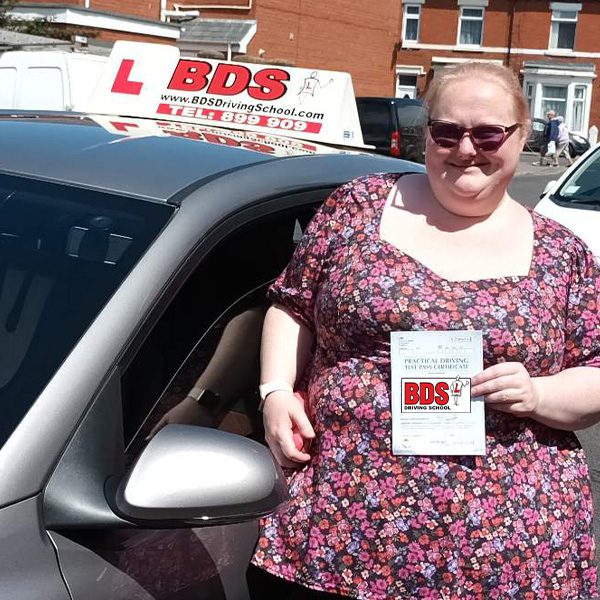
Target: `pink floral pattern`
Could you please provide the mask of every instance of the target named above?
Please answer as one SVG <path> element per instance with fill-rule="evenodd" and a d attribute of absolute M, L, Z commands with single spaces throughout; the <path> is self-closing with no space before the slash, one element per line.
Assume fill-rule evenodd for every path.
<path fill-rule="evenodd" d="M 412 599 L 507 599 L 532 600 L 588 598 L 597 592 L 590 483 L 584 454 L 573 432 L 554 430 L 532 420 L 486 410 L 487 454 L 482 457 L 393 456 L 391 450 L 389 331 L 397 329 L 481 329 L 484 333 L 484 365 L 510 360 L 523 362 L 532 376 L 552 374 L 572 366 L 600 366 L 599 273 L 588 250 L 569 230 L 534 212 L 535 251 L 528 276 L 474 281 L 449 282 L 378 237 L 379 223 L 387 195 L 399 176 L 390 174 L 365 177 L 339 188 L 317 213 L 288 267 L 270 290 L 271 299 L 284 305 L 316 334 L 317 344 L 308 379 L 311 418 L 317 433 L 310 464 L 290 475 L 291 501 L 276 514 L 265 519 L 253 562 L 275 575 L 315 589 L 367 600 Z"/>

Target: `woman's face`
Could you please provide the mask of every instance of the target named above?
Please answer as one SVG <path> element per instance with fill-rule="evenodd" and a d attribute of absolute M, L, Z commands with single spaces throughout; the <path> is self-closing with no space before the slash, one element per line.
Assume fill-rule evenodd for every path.
<path fill-rule="evenodd" d="M 426 146 L 426 163 L 428 179 L 435 196 L 442 206 L 454 214 L 471 217 L 488 215 L 494 210 L 505 195 L 507 187 L 517 168 L 524 141 L 525 128 L 521 127 L 515 130 L 498 149 L 492 152 L 480 150 L 474 146 L 471 136 L 466 133 L 455 147 L 447 148 L 437 145 L 428 131 Z M 466 128 L 489 124 L 510 126 L 518 122 L 511 97 L 501 84 L 480 79 L 464 78 L 447 84 L 440 92 L 436 105 L 431 108 L 430 119 L 448 121 Z"/>

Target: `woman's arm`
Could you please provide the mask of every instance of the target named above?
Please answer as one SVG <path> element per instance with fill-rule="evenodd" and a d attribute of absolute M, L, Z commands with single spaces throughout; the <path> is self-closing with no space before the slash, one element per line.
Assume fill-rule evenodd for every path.
<path fill-rule="evenodd" d="M 538 404 L 532 416 L 535 419 L 551 427 L 560 429 L 579 430 L 591 426 L 600 421 L 600 368 L 588 367 L 573 367 L 551 376 L 533 378 L 533 385 L 537 390 L 539 398 Z"/>
<path fill-rule="evenodd" d="M 267 311 L 263 328 L 261 351 L 261 384 L 274 382 L 288 384 L 292 390 L 297 380 L 303 372 L 310 357 L 313 340 L 313 336 L 309 329 L 279 305 L 274 305 Z M 313 429 L 300 403 L 290 391 L 274 391 L 267 395 L 263 405 L 263 414 L 265 429 L 265 438 L 273 454 L 282 466 L 295 466 L 310 459 L 310 455 L 297 449 L 293 439 L 293 431 L 295 427 L 304 439 L 311 439 L 315 436 Z"/>
<path fill-rule="evenodd" d="M 518 416 L 532 418 L 550 427 L 566 430 L 580 430 L 600 422 L 600 368 L 590 367 L 571 367 L 554 375 L 531 378 L 521 363 L 509 362 L 498 364 L 488 368 L 472 379 L 472 396 L 485 395 L 486 404 L 497 410 Z"/>
<path fill-rule="evenodd" d="M 148 435 L 148 440 L 167 424 L 192 424 L 210 427 L 216 427 L 241 392 L 251 386 L 256 381 L 261 330 L 265 313 L 265 306 L 255 306 L 233 317 L 226 325 L 211 360 L 195 383 L 193 387 L 214 392 L 220 397 L 221 401 L 217 407 L 207 407 L 202 404 L 202 397 L 199 401 L 188 395 L 175 406 L 164 414 Z"/>

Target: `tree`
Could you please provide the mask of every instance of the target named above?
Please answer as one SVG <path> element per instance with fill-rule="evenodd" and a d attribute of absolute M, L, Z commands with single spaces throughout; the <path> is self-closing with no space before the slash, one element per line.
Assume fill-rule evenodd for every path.
<path fill-rule="evenodd" d="M 57 24 L 44 19 L 27 20 L 16 17 L 10 14 L 15 5 L 14 0 L 0 0 L 0 28 L 27 34 L 66 40 L 70 40 L 73 35 L 79 35 L 91 38 L 96 36 L 97 32 L 92 29 L 84 27 L 77 27 L 61 24 Z"/>

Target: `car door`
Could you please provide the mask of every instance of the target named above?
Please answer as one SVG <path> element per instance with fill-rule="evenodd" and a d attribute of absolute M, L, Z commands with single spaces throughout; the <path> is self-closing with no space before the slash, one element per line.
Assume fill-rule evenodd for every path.
<path fill-rule="evenodd" d="M 52 476 L 45 491 L 44 514 L 49 537 L 56 548 L 62 574 L 74 600 L 185 600 L 189 599 L 226 600 L 247 598 L 245 572 L 257 537 L 257 521 L 201 528 L 182 523 L 135 526 L 122 520 L 106 498 L 113 497 L 107 492 L 115 483 L 114 475 L 126 472 L 144 449 L 149 431 L 167 410 L 179 402 L 213 358 L 229 322 L 241 314 L 266 307 L 265 288 L 288 261 L 303 226 L 330 189 L 293 201 L 282 202 L 286 209 L 272 211 L 254 219 L 249 215 L 245 223 L 213 247 L 190 271 L 183 285 L 178 284 L 164 294 L 169 300 L 150 326 L 141 326 L 141 331 L 97 395 Z M 262 434 L 257 410 L 258 360 L 258 327 L 252 340 L 245 336 L 238 341 L 251 368 L 230 373 L 231 379 L 240 378 L 234 395 L 218 428 L 261 440 Z"/>

